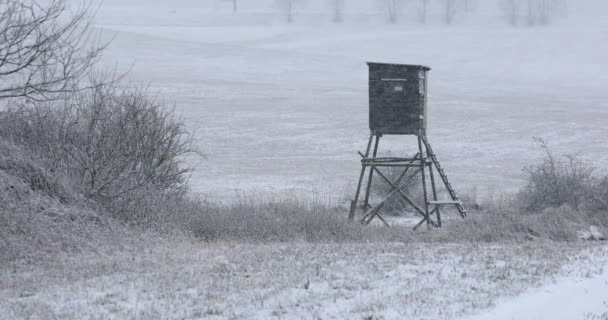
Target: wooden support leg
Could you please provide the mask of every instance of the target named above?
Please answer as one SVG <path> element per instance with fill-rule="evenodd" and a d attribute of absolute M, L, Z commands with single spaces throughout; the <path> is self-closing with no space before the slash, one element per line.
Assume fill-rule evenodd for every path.
<path fill-rule="evenodd" d="M 428 227 L 430 227 L 431 223 L 428 196 L 427 192 L 426 173 L 425 166 L 426 168 L 426 155 L 424 154 L 422 138 L 423 131 L 419 129 L 418 140 L 419 151 L 421 155 L 421 159 L 420 163 L 422 182 L 424 201 L 425 217 Z"/>
<path fill-rule="evenodd" d="M 366 210 L 370 207 L 369 202 L 374 171 L 373 166 L 370 170 L 369 177 L 367 185 L 366 192 L 364 200 L 364 210 Z M 376 158 L 379 144 L 379 142 L 381 135 L 379 134 L 371 133 L 376 135 L 375 143 L 372 156 L 374 158 Z"/>
<path fill-rule="evenodd" d="M 432 164 L 429 167 L 429 172 L 432 190 L 433 196 L 433 200 L 436 201 L 438 200 L 437 193 Z M 436 214 L 437 218 L 437 223 L 438 227 L 442 227 L 441 216 L 440 207 L 438 206 L 433 210 Z"/>
<path fill-rule="evenodd" d="M 362 165 L 361 173 L 359 179 L 355 196 L 354 200 L 351 203 L 351 205 L 348 218 L 350 222 L 354 220 L 358 202 L 361 190 L 362 184 L 366 171 L 367 167 L 364 165 Z M 368 157 L 371 149 L 371 147 L 373 140 L 374 135 L 373 132 L 370 135 L 367 146 L 366 150 L 365 157 Z"/>

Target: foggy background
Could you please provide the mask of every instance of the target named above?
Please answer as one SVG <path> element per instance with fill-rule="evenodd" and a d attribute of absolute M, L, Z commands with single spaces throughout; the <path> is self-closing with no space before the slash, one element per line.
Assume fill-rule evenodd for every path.
<path fill-rule="evenodd" d="M 600 0 L 571 1 L 550 12 L 545 22 L 539 13 L 529 13 L 527 0 L 512 2 L 519 6 L 514 13 L 508 7 L 511 1 L 455 1 L 448 23 L 446 7 L 451 0 L 429 1 L 425 22 L 421 15 L 422 1 L 343 0 L 338 23 L 333 1 L 316 0 L 294 1 L 290 23 L 285 1 L 265 0 L 239 0 L 236 14 L 231 0 L 179 0 L 175 1 L 105 0 L 97 13 L 97 26 L 107 38 L 115 37 L 103 60 L 108 66 L 130 71 L 128 80 L 149 85 L 165 102 L 174 103 L 192 131 L 196 131 L 199 146 L 209 159 L 191 159 L 196 169 L 192 181 L 193 191 L 217 198 L 232 197 L 235 192 L 262 193 L 296 192 L 306 195 L 316 192 L 339 197 L 351 196 L 360 166 L 357 150 L 364 149 L 368 136 L 367 61 L 430 65 L 429 139 L 457 191 L 476 187 L 481 195 L 517 190 L 523 178 L 522 167 L 541 156 L 532 137 L 544 137 L 558 154 L 579 153 L 600 167 L 608 165 L 605 140 L 608 135 L 606 105 L 608 78 L 608 4 Z M 414 153 L 413 140 L 402 137 L 383 138 L 380 150 L 394 153 Z"/>

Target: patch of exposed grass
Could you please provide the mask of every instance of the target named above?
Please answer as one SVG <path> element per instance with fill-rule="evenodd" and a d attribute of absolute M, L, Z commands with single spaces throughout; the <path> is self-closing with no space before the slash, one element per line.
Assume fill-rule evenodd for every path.
<path fill-rule="evenodd" d="M 576 210 L 569 207 L 549 208 L 537 213 L 532 213 L 520 210 L 508 199 L 491 202 L 487 201 L 477 210 L 473 210 L 466 219 L 460 219 L 455 212 L 444 212 L 444 227 L 439 229 L 422 227 L 418 231 L 414 231 L 411 224 L 393 223 L 392 228 L 385 227 L 380 224 L 366 226 L 356 222 L 347 221 L 347 209 L 334 204 L 296 199 L 264 199 L 260 197 L 241 197 L 237 201 L 226 204 L 215 204 L 203 201 L 184 199 L 174 202 L 159 203 L 156 208 L 162 211 L 163 220 L 152 223 L 167 229 L 184 230 L 199 239 L 210 242 L 225 241 L 255 243 L 304 241 L 313 243 L 398 242 L 406 243 L 419 242 L 459 243 L 464 242 L 518 242 L 544 240 L 551 241 L 577 241 L 579 231 L 593 225 L 605 232 L 608 225 L 608 216 L 605 212 Z M 392 222 L 400 222 L 399 218 L 395 218 Z"/>

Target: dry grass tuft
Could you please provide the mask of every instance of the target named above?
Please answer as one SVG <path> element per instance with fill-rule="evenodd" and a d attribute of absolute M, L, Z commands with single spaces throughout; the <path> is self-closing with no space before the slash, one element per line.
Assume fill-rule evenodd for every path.
<path fill-rule="evenodd" d="M 172 226 L 178 230 L 187 230 L 191 235 L 206 241 L 223 241 L 252 243 L 285 242 L 302 241 L 315 243 L 340 242 L 376 242 L 380 241 L 395 242 L 406 242 L 411 241 L 411 233 L 400 227 L 388 228 L 369 226 L 347 222 L 347 213 L 345 209 L 295 198 L 291 199 L 266 199 L 258 197 L 242 196 L 232 203 L 226 204 L 216 204 L 198 200 L 182 199 L 170 206 L 165 207 L 163 227 Z"/>
<path fill-rule="evenodd" d="M 220 242 L 224 241 L 250 243 L 289 242 L 300 241 L 319 243 L 399 242 L 403 243 L 418 242 L 439 242 L 443 243 L 482 242 L 567 241 L 577 241 L 579 232 L 594 225 L 606 232 L 608 225 L 608 216 L 605 212 L 576 210 L 566 206 L 558 208 L 549 208 L 537 213 L 532 213 L 520 210 L 513 198 L 503 198 L 493 201 L 484 201 L 483 208 L 472 211 L 467 219 L 462 220 L 455 215 L 448 215 L 442 229 L 433 228 L 428 230 L 424 227 L 417 231 L 412 230 L 412 226 L 396 224 L 389 228 L 379 225 L 364 226 L 356 222 L 348 222 L 346 209 L 326 203 L 304 200 L 296 198 L 267 199 L 253 196 L 242 196 L 230 204 L 217 204 L 189 198 L 183 198 L 159 200 L 155 207 L 159 213 L 149 215 L 159 217 L 148 225 L 165 231 L 178 232 L 185 231 L 189 234 L 208 242 Z"/>

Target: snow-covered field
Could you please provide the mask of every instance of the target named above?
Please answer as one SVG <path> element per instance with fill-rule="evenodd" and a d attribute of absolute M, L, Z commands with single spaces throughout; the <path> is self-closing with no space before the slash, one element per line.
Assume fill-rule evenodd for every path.
<path fill-rule="evenodd" d="M 182 243 L 162 245 L 148 243 L 136 252 L 130 251 L 65 259 L 60 263 L 28 268 L 18 273 L 4 272 L 0 288 L 0 319 L 296 319 L 457 319 L 472 316 L 476 319 L 605 319 L 608 299 L 608 275 L 605 269 L 608 255 L 607 248 L 549 244 L 518 245 L 514 244 L 492 245 L 459 244 L 449 245 L 417 244 L 313 244 L 299 243 L 266 245 Z M 508 298 L 531 288 L 519 298 Z"/>
<path fill-rule="evenodd" d="M 192 160 L 197 170 L 192 179 L 194 191 L 207 194 L 214 198 L 232 196 L 236 190 L 248 192 L 278 192 L 296 190 L 304 195 L 328 191 L 339 196 L 350 195 L 359 165 L 356 151 L 364 148 L 367 137 L 367 61 L 376 61 L 430 65 L 433 69 L 430 76 L 430 138 L 451 179 L 462 190 L 476 185 L 481 193 L 515 190 L 521 183 L 523 166 L 538 157 L 532 137 L 545 137 L 558 153 L 579 153 L 600 168 L 608 168 L 608 154 L 605 147 L 608 91 L 608 5 L 597 0 L 571 1 L 568 13 L 549 26 L 512 28 L 504 23 L 493 1 L 479 1 L 478 11 L 467 16 L 461 13 L 453 26 L 445 26 L 432 15 L 428 26 L 405 21 L 397 25 L 386 25 L 377 5 L 369 5 L 370 1 L 353 2 L 343 24 L 331 24 L 322 1 L 310 1 L 297 12 L 295 24 L 287 25 L 270 1 L 241 2 L 241 13 L 231 14 L 229 2 L 181 0 L 172 1 L 106 0 L 99 10 L 97 26 L 114 39 L 104 61 L 123 70 L 131 68 L 130 79 L 148 84 L 160 93 L 164 101 L 175 104 L 192 129 L 197 131 L 200 146 L 208 160 Z M 413 150 L 405 139 L 387 139 L 384 151 Z"/>
<path fill-rule="evenodd" d="M 405 20 L 388 26 L 379 10 L 379 0 L 347 0 L 345 23 L 331 24 L 325 1 L 309 0 L 296 12 L 295 23 L 287 25 L 271 0 L 240 1 L 239 13 L 232 14 L 229 0 L 104 0 L 98 10 L 96 26 L 105 39 L 114 38 L 102 62 L 121 71 L 129 69 L 128 80 L 146 84 L 183 116 L 208 159 L 190 159 L 196 170 L 191 180 L 194 191 L 216 199 L 229 200 L 238 190 L 249 194 L 285 193 L 327 198 L 349 196 L 360 167 L 357 153 L 367 141 L 367 61 L 431 65 L 430 139 L 454 185 L 461 190 L 476 186 L 481 194 L 516 190 L 523 179 L 521 168 L 538 156 L 532 137 L 545 137 L 558 154 L 579 153 L 604 172 L 608 167 L 606 147 L 608 110 L 608 3 L 603 0 L 570 1 L 568 12 L 549 26 L 512 28 L 504 23 L 493 0 L 478 1 L 478 12 L 458 15 L 453 26 L 442 25 L 439 14 L 431 14 L 428 26 Z M 608 247 L 546 242 L 485 244 L 455 243 L 392 243 L 320 244 L 299 242 L 262 244 L 193 242 L 184 239 L 151 241 L 115 251 L 69 255 L 50 262 L 7 265 L 0 270 L 0 319 L 518 319 L 608 320 Z M 381 141 L 391 152 L 412 152 L 405 139 L 393 137 Z"/>

